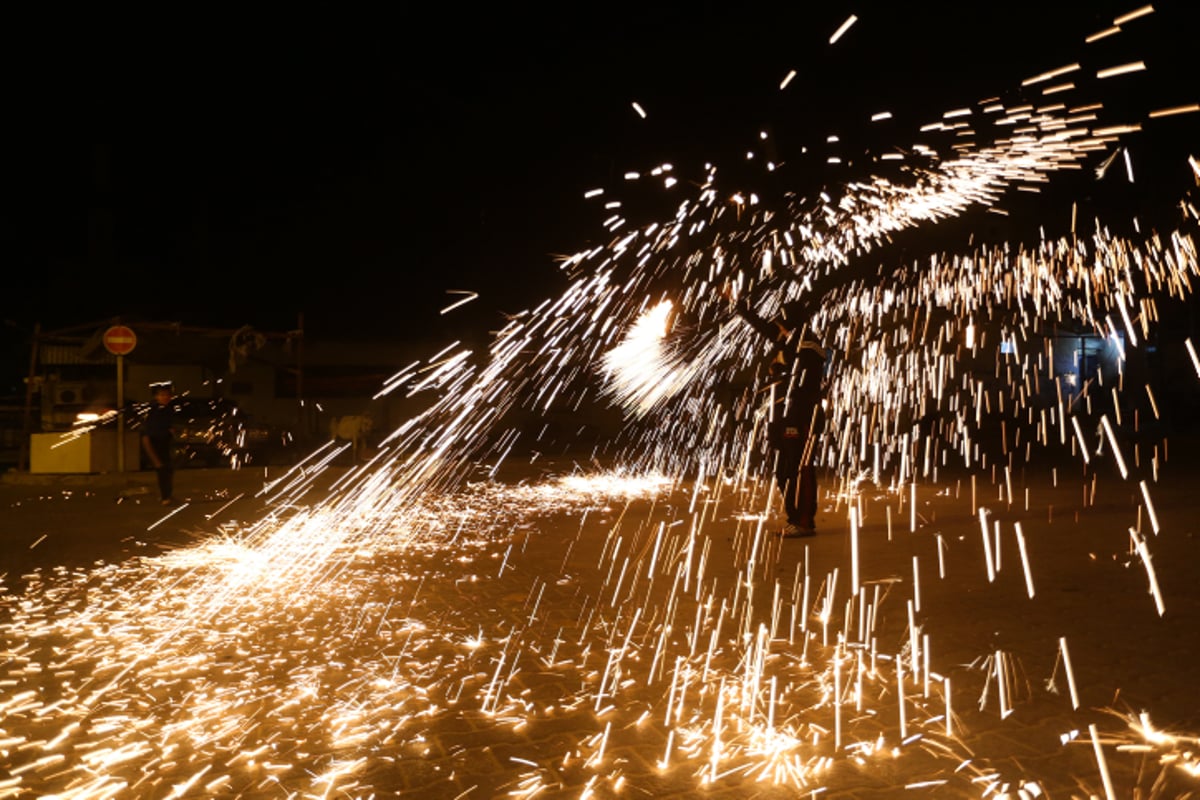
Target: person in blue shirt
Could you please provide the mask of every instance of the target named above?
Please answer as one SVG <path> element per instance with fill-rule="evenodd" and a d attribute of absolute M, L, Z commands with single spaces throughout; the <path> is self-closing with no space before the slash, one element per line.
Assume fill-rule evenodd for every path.
<path fill-rule="evenodd" d="M 173 496 L 173 470 L 171 452 L 175 421 L 172 386 L 168 383 L 153 384 L 153 399 L 144 418 L 141 439 L 143 449 L 157 474 L 157 481 L 162 505 L 172 505 L 176 502 Z"/>

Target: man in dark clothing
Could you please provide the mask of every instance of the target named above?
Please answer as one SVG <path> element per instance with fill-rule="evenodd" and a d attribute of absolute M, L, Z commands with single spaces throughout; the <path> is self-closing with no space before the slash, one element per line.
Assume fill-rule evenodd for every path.
<path fill-rule="evenodd" d="M 154 397 L 144 419 L 141 440 L 143 448 L 157 474 L 157 479 L 162 505 L 171 505 L 175 503 L 173 496 L 173 471 L 171 453 L 172 438 L 175 421 L 175 408 L 173 404 L 172 388 L 170 384 L 161 383 L 153 385 Z"/>
<path fill-rule="evenodd" d="M 771 404 L 768 425 L 768 443 L 774 451 L 774 478 L 784 503 L 787 521 L 783 536 L 815 536 L 815 517 L 817 509 L 817 483 L 813 460 L 816 437 L 822 420 L 823 383 L 826 354 L 810 333 L 798 329 L 784 317 L 768 322 L 755 313 L 747 302 L 735 303 L 736 311 L 753 329 L 773 343 L 770 377 Z"/>

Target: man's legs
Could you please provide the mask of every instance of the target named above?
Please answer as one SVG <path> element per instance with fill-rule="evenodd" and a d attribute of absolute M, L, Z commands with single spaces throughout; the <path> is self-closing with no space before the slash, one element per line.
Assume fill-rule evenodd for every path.
<path fill-rule="evenodd" d="M 165 503 L 173 500 L 173 468 L 169 463 L 165 463 L 162 467 L 157 470 L 157 479 L 161 500 Z"/>
<path fill-rule="evenodd" d="M 775 479 L 783 500 L 789 529 L 796 535 L 810 535 L 815 532 L 815 519 L 818 495 L 815 469 L 806 457 L 807 438 L 786 438 L 777 452 Z"/>
<path fill-rule="evenodd" d="M 157 482 L 162 502 L 166 503 L 173 500 L 173 468 L 171 458 L 171 448 L 169 439 L 153 439 L 152 444 L 161 466 L 156 469 Z"/>
<path fill-rule="evenodd" d="M 802 451 L 797 441 L 789 438 L 781 444 L 776 455 L 775 474 L 776 484 L 784 504 L 785 514 L 789 525 L 800 526 L 802 521 L 798 500 L 799 479 Z"/>
<path fill-rule="evenodd" d="M 798 483 L 795 494 L 795 507 L 797 519 L 796 523 L 800 528 L 808 530 L 815 530 L 815 516 L 817 509 L 817 486 L 815 468 L 810 464 L 805 464 L 799 468 Z"/>

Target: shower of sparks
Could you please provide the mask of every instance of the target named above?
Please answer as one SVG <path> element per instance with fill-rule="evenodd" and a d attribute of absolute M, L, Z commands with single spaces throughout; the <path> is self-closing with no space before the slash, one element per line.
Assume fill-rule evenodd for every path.
<path fill-rule="evenodd" d="M 1008 720 L 1029 695 L 1020 657 L 992 647 L 952 690 L 928 624 L 932 602 L 914 554 L 909 578 L 875 574 L 870 553 L 893 542 L 891 518 L 910 520 L 894 537 L 937 548 L 939 577 L 945 577 L 947 549 L 979 552 L 982 591 L 1004 577 L 1002 514 L 1022 505 L 1011 474 L 1039 453 L 1068 454 L 1092 471 L 1113 467 L 1128 481 L 1151 454 L 1122 436 L 1137 417 L 1109 375 L 1060 374 L 1051 330 L 1069 320 L 1120 353 L 1144 343 L 1162 305 L 1186 301 L 1200 274 L 1190 230 L 1124 238 L 1097 224 L 1032 246 L 981 246 L 892 266 L 864 280 L 850 271 L 900 232 L 987 210 L 1111 153 L 1139 126 L 1102 120 L 1103 105 L 1042 107 L 993 101 L 949 110 L 919 133 L 953 138 L 941 153 L 925 143 L 902 145 L 904 179 L 870 176 L 779 206 L 722 186 L 711 165 L 696 182 L 676 181 L 668 164 L 649 173 L 692 191 L 668 218 L 640 225 L 609 208 L 608 241 L 564 259 L 568 289 L 511 318 L 482 354 L 456 343 L 391 377 L 382 391 L 429 399 L 426 408 L 388 434 L 371 460 L 317 490 L 339 450 L 327 446 L 265 489 L 272 513 L 154 558 L 34 577 L 24 594 L 0 596 L 4 691 L 0 698 L 0 797 L 375 797 L 398 785 L 439 786 L 439 796 L 533 796 L 570 787 L 581 798 L 647 793 L 669 785 L 676 796 L 729 782 L 779 785 L 817 796 L 852 774 L 903 774 L 898 786 L 982 797 L 1045 796 L 1038 776 L 976 756 L 953 709 L 971 706 Z M 767 406 L 757 387 L 764 346 L 729 308 L 725 289 L 766 315 L 806 302 L 805 326 L 830 352 L 824 432 L 813 442 L 812 459 L 843 485 L 835 506 L 851 533 L 852 564 L 827 565 L 805 552 L 790 575 L 778 575 L 779 541 L 769 533 L 774 488 L 762 476 Z M 623 412 L 625 426 L 591 455 L 616 466 L 527 481 L 498 481 L 514 453 L 549 445 L 549 421 L 530 430 L 513 421 L 575 411 L 596 400 Z M 1143 714 L 1115 733 L 1087 726 L 1105 793 L 1112 797 L 1119 756 L 1160 754 L 1165 780 L 1196 780 L 1195 739 L 1155 730 Z M 951 471 L 970 472 L 970 516 L 978 515 L 980 539 L 933 539 L 922 494 Z M 506 743 L 486 756 L 504 785 L 467 782 L 461 745 L 433 743 L 430 731 L 459 719 L 472 737 Z M 1146 536 L 1127 528 L 1160 617 L 1165 607 Z M 1015 536 L 1029 602 L 1037 537 L 1015 523 Z M 1065 638 L 1059 639 L 1074 711 L 1080 704 Z M 626 754 L 635 746 L 654 753 L 649 777 Z M 1031 86 L 1082 69 L 1073 64 L 1025 81 Z M 533 573 L 528 565 L 550 552 L 558 569 Z M 1139 483 L 1155 535 L 1159 532 L 1147 482 Z M 863 532 L 887 515 L 887 542 Z M 1132 62 L 1095 73 L 1101 78 L 1143 68 Z M 835 43 L 857 19 L 852 14 L 829 40 Z"/>

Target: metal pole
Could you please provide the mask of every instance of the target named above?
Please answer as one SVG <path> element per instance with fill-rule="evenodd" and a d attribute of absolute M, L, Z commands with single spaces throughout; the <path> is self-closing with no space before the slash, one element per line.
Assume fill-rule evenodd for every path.
<path fill-rule="evenodd" d="M 122 355 L 116 355 L 117 367 L 117 471 L 121 473 L 125 472 L 125 445 L 124 388 L 124 359 Z"/>

